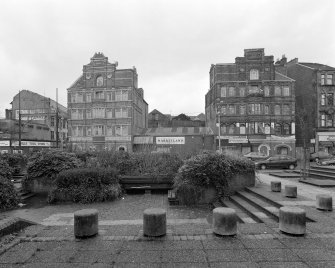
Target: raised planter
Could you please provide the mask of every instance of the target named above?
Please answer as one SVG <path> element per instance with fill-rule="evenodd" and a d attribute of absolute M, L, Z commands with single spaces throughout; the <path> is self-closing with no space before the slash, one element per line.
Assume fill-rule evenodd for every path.
<path fill-rule="evenodd" d="M 55 188 L 55 186 L 53 182 L 54 179 L 53 178 L 45 177 L 37 177 L 39 178 L 29 179 L 25 179 L 23 183 L 23 187 L 24 189 L 34 193 L 47 193 L 51 191 L 51 190 Z"/>
<path fill-rule="evenodd" d="M 180 205 L 195 205 L 208 204 L 213 202 L 217 197 L 217 189 L 213 186 L 205 187 L 186 185 L 177 189 L 177 198 Z M 239 174 L 234 176 L 229 182 L 230 188 L 229 190 L 230 194 L 234 194 L 237 191 L 243 190 L 246 187 L 251 187 L 255 185 L 255 173 L 249 173 L 247 174 Z"/>

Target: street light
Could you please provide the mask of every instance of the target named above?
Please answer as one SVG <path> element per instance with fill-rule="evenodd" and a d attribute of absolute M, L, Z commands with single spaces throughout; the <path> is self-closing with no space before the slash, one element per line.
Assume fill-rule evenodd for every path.
<path fill-rule="evenodd" d="M 222 105 L 218 104 L 216 106 L 216 118 L 218 115 L 218 132 L 219 140 L 218 138 L 219 153 L 223 152 L 222 151 L 221 146 L 221 106 Z"/>

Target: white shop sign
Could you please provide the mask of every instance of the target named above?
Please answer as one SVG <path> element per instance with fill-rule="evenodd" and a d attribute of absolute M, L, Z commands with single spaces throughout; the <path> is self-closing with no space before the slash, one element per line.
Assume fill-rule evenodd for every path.
<path fill-rule="evenodd" d="M 42 146 L 46 147 L 50 147 L 51 145 L 51 143 L 49 142 L 42 142 L 26 141 L 21 141 L 21 146 L 31 146 L 44 147 Z M 19 141 L 16 141 L 11 144 L 14 146 L 19 146 Z"/>
<path fill-rule="evenodd" d="M 10 142 L 8 141 L 0 141 L 0 146 L 10 146 Z"/>
<path fill-rule="evenodd" d="M 232 138 L 234 139 L 229 139 L 228 143 L 248 143 L 248 139 L 244 138 Z"/>
<path fill-rule="evenodd" d="M 156 137 L 156 144 L 185 144 L 185 137 Z"/>

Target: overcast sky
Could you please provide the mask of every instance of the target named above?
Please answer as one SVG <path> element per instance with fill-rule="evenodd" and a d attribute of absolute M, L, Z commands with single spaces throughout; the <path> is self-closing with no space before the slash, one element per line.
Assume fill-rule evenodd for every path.
<path fill-rule="evenodd" d="M 9 107 L 14 95 L 21 89 L 27 89 L 56 100 L 56 88 L 59 88 L 59 102 L 65 106 L 67 89 L 81 74 L 83 65 L 87 64 L 95 52 L 103 52 L 110 62 L 118 61 L 118 68 L 137 68 L 139 84 L 144 90 L 145 98 L 149 105 L 149 111 L 156 109 L 164 113 L 195 115 L 205 111 L 204 98 L 209 86 L 209 70 L 212 63 L 233 63 L 236 56 L 243 56 L 244 48 L 265 48 L 265 54 L 280 58 L 284 53 L 289 60 L 296 57 L 302 62 L 317 62 L 335 67 L 335 0 L 247 0 L 243 1 L 205 0 L 201 1 L 191 0 L 122 0 L 96 1 L 46 0 L 35 1 L 27 0 L 2 0 L 0 10 L 0 86 L 1 90 L 0 105 L 0 116 L 4 116 L 4 109 Z"/>

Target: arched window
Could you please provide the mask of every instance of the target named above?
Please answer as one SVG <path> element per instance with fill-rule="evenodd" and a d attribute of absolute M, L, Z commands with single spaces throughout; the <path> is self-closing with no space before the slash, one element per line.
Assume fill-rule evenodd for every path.
<path fill-rule="evenodd" d="M 246 128 L 245 124 L 241 124 L 240 127 L 240 134 L 246 134 Z"/>
<path fill-rule="evenodd" d="M 275 105 L 275 115 L 280 115 L 281 113 L 281 109 L 280 105 Z"/>
<path fill-rule="evenodd" d="M 258 80 L 259 78 L 259 71 L 256 69 L 251 69 L 250 72 L 250 80 Z"/>
<path fill-rule="evenodd" d="M 235 126 L 236 125 L 233 124 L 229 125 L 228 132 L 230 134 L 234 134 L 235 130 Z"/>
<path fill-rule="evenodd" d="M 103 86 L 104 80 L 103 82 L 103 77 L 102 76 L 98 76 L 96 79 L 96 86 L 100 86 L 98 87 Z"/>
<path fill-rule="evenodd" d="M 235 95 L 235 88 L 233 87 L 229 87 L 228 96 L 230 97 L 234 97 Z"/>

